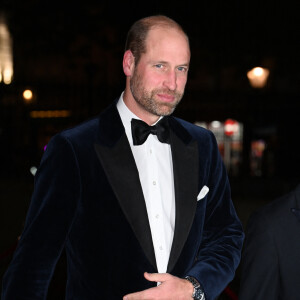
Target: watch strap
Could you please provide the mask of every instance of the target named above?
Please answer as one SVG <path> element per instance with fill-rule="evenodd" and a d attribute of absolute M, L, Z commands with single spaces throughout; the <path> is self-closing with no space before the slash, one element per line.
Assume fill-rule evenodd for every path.
<path fill-rule="evenodd" d="M 200 285 L 200 284 L 194 277 L 190 276 L 186 276 L 185 279 L 192 283 L 192 284 L 194 288 L 192 298 L 196 300 L 205 300 L 204 293 Z"/>

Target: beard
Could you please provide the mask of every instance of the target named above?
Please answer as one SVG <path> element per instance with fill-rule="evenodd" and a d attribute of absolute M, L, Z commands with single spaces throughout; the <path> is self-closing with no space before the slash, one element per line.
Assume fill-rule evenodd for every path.
<path fill-rule="evenodd" d="M 143 86 L 141 76 L 135 72 L 132 77 L 130 83 L 130 87 L 133 97 L 138 104 L 144 109 L 148 112 L 154 115 L 159 116 L 167 116 L 173 113 L 174 110 L 181 100 L 183 96 L 183 91 L 182 93 L 164 88 L 150 90 L 146 90 Z M 161 102 L 155 98 L 157 94 L 166 94 L 174 97 L 174 101 L 170 102 Z"/>

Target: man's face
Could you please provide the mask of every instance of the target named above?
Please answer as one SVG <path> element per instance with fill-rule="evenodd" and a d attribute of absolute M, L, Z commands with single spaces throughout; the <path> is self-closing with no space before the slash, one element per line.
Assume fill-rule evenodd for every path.
<path fill-rule="evenodd" d="M 139 62 L 135 67 L 130 80 L 130 89 L 134 99 L 140 108 L 150 114 L 156 116 L 165 116 L 171 114 L 183 96 L 187 78 L 190 56 L 189 44 L 184 34 L 174 29 L 158 28 L 154 28 L 149 31 L 146 43 L 146 53 L 142 54 Z"/>

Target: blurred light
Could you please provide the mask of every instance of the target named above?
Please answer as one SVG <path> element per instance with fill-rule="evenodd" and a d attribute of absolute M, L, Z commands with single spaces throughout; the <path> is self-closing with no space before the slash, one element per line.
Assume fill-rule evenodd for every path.
<path fill-rule="evenodd" d="M 216 128 L 220 128 L 221 126 L 222 125 L 220 121 L 212 121 L 211 123 L 211 127 Z"/>
<path fill-rule="evenodd" d="M 247 76 L 249 80 L 251 86 L 255 88 L 263 88 L 266 84 L 267 80 L 269 76 L 270 71 L 268 69 L 260 67 L 256 67 L 247 72 Z"/>
<path fill-rule="evenodd" d="M 3 16 L 0 15 L 0 82 L 4 81 L 4 84 L 10 84 L 12 80 L 13 74 L 13 63 L 12 44 L 12 40 L 7 26 Z"/>
<path fill-rule="evenodd" d="M 47 144 L 46 144 L 43 149 L 45 151 L 47 147 Z"/>
<path fill-rule="evenodd" d="M 228 119 L 225 122 L 224 127 L 224 131 L 226 135 L 230 136 L 236 134 L 239 130 L 239 124 L 236 120 Z"/>
<path fill-rule="evenodd" d="M 263 153 L 266 147 L 266 144 L 264 140 L 255 140 L 251 141 L 251 155 L 255 157 L 262 157 L 263 155 Z"/>
<path fill-rule="evenodd" d="M 24 89 L 23 96 L 24 100 L 30 102 L 33 98 L 33 94 L 31 90 L 27 89 L 25 91 Z"/>
<path fill-rule="evenodd" d="M 30 168 L 30 172 L 34 177 L 37 171 L 37 168 L 34 166 L 33 166 Z"/>
<path fill-rule="evenodd" d="M 4 68 L 3 75 L 3 82 L 6 84 L 10 84 L 12 80 L 12 72 L 13 74 L 12 68 L 6 68 L 5 70 Z"/>
<path fill-rule="evenodd" d="M 195 125 L 200 127 L 207 128 L 207 123 L 203 122 L 198 122 L 198 121 L 194 123 Z"/>
<path fill-rule="evenodd" d="M 68 110 L 49 110 L 45 111 L 31 111 L 30 113 L 30 117 L 33 118 L 64 118 L 69 117 L 71 116 L 71 112 Z"/>

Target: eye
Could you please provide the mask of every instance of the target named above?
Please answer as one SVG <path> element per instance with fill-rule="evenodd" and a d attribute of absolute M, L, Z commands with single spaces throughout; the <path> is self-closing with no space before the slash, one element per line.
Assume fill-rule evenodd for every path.
<path fill-rule="evenodd" d="M 177 68 L 180 72 L 185 72 L 183 73 L 187 72 L 188 68 L 183 66 L 181 66 Z"/>
<path fill-rule="evenodd" d="M 163 68 L 163 64 L 155 64 L 155 66 L 154 64 L 155 68 L 162 69 Z"/>

